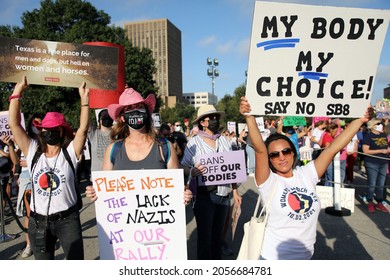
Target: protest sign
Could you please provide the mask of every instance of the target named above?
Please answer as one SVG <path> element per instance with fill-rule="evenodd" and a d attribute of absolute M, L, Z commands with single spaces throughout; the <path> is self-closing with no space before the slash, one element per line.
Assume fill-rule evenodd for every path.
<path fill-rule="evenodd" d="M 307 125 L 306 120 L 304 117 L 294 116 L 287 116 L 283 118 L 283 126 L 305 126 Z"/>
<path fill-rule="evenodd" d="M 258 127 L 260 131 L 260 132 L 264 132 L 265 131 L 264 118 L 262 117 L 256 117 L 255 119 Z"/>
<path fill-rule="evenodd" d="M 165 169 L 163 170 L 131 170 L 109 171 L 96 171 L 92 172 L 93 185 L 97 193 L 98 199 L 95 203 L 100 255 L 101 260 L 162 260 L 187 260 L 187 248 L 185 210 L 183 195 L 184 189 L 184 177 L 182 169 Z"/>
<path fill-rule="evenodd" d="M 27 76 L 29 84 L 72 87 L 79 87 L 85 81 L 89 88 L 100 89 L 117 89 L 118 61 L 118 48 L 102 46 L 98 46 L 48 41 L 0 37 L 0 81 L 7 82 L 17 82 L 21 81 L 23 76 Z"/>
<path fill-rule="evenodd" d="M 390 119 L 390 100 L 386 100 L 384 99 L 376 102 L 376 117 L 380 119 L 382 118 L 386 119 Z"/>
<path fill-rule="evenodd" d="M 12 139 L 12 133 L 9 126 L 9 120 L 8 122 L 9 117 L 8 115 L 8 111 L 4 111 L 0 112 L 0 136 L 5 136 L 10 135 Z M 25 129 L 25 124 L 24 115 L 25 114 L 21 113 L 21 124 L 24 129 Z"/>
<path fill-rule="evenodd" d="M 323 209 L 334 206 L 334 187 L 316 185 L 316 189 L 317 195 L 320 199 L 321 204 L 321 208 Z M 352 214 L 354 212 L 355 198 L 355 189 L 345 188 L 340 188 L 340 206 L 347 209 L 351 210 Z"/>
<path fill-rule="evenodd" d="M 238 123 L 238 134 L 239 134 L 244 130 L 246 129 L 247 132 L 247 128 L 246 123 Z"/>
<path fill-rule="evenodd" d="M 378 64 L 383 44 L 387 31 L 390 15 L 390 10 L 375 10 L 351 8 L 316 6 L 282 3 L 274 3 L 257 1 L 255 5 L 251 38 L 246 93 L 249 102 L 252 106 L 252 115 L 270 115 L 346 117 L 361 117 L 370 102 Z"/>
<path fill-rule="evenodd" d="M 239 183 L 247 181 L 245 159 L 245 155 L 243 150 L 238 150 L 236 151 L 223 152 L 206 154 L 196 156 L 195 162 L 199 162 L 207 168 L 206 172 L 201 175 L 197 177 L 198 186 L 221 185 L 233 183 Z"/>
<path fill-rule="evenodd" d="M 155 128 L 160 128 L 161 126 L 162 121 L 161 120 L 161 115 L 158 113 L 152 113 L 153 124 Z"/>
<path fill-rule="evenodd" d="M 232 122 L 231 121 L 227 122 L 227 128 L 229 133 L 232 132 L 236 132 L 236 122 Z"/>

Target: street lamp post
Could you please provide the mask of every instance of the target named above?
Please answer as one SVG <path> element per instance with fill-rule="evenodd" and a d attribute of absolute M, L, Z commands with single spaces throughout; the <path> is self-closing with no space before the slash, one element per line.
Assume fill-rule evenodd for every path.
<path fill-rule="evenodd" d="M 212 80 L 212 104 L 215 105 L 215 97 L 214 92 L 215 78 L 219 76 L 219 71 L 216 67 L 220 64 L 219 63 L 217 58 L 211 59 L 209 56 L 207 59 L 207 64 L 209 67 L 207 70 L 207 74 Z"/>

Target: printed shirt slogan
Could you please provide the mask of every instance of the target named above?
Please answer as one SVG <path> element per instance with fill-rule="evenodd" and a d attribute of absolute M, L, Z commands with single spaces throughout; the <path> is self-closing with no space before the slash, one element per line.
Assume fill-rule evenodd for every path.
<path fill-rule="evenodd" d="M 322 116 L 361 117 L 370 101 L 377 68 L 390 17 L 390 11 L 332 7 L 298 5 L 294 4 L 262 2 L 258 1 L 255 5 L 248 69 L 248 78 L 246 96 L 252 106 L 252 115 Z"/>
<path fill-rule="evenodd" d="M 179 169 L 170 169 L 166 170 L 136 170 L 106 171 L 92 172 L 93 184 L 99 199 L 95 202 L 100 254 L 100 259 L 107 260 L 170 260 L 174 259 L 187 260 L 187 254 L 185 208 L 183 199 L 184 185 L 183 171 Z"/>
<path fill-rule="evenodd" d="M 58 42 L 0 37 L 0 77 L 0 81 L 9 82 L 19 82 L 23 76 L 27 76 L 29 84 L 33 84 L 55 86 L 78 87 L 85 81 L 89 88 L 100 89 L 117 89 L 118 57 L 118 49 L 113 47 L 95 46 L 80 44 Z"/>

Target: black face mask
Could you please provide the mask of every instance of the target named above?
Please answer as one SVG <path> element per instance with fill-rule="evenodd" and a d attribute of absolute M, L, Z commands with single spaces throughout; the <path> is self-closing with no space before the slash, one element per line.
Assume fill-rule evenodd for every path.
<path fill-rule="evenodd" d="M 59 130 L 47 130 L 49 131 L 44 131 L 42 132 L 42 136 L 45 142 L 50 145 L 56 145 L 60 143 L 61 143 L 62 138 L 61 137 L 61 131 Z"/>
<path fill-rule="evenodd" d="M 138 110 L 133 110 L 126 112 L 125 111 L 124 117 L 125 121 L 130 128 L 135 130 L 139 130 L 143 128 L 148 120 L 148 115 L 144 109 L 136 109 Z"/>
<path fill-rule="evenodd" d="M 213 119 L 215 120 L 209 120 L 208 122 L 209 124 L 208 129 L 212 131 L 214 134 L 218 133 L 218 132 L 220 125 L 219 120 L 217 119 Z"/>
<path fill-rule="evenodd" d="M 113 121 L 112 119 L 107 117 L 108 118 L 103 118 L 101 119 L 102 123 L 102 127 L 103 126 L 108 128 L 112 126 L 113 122 Z"/>

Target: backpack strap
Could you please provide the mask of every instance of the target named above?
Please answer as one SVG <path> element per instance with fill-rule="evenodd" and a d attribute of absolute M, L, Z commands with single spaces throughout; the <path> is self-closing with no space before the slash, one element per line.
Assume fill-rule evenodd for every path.
<path fill-rule="evenodd" d="M 64 155 L 72 170 L 74 175 L 76 176 L 76 174 L 74 166 L 70 158 L 70 156 L 67 150 L 68 149 L 62 148 L 62 151 Z"/>
<path fill-rule="evenodd" d="M 30 173 L 32 174 L 35 166 L 37 162 L 37 161 L 41 155 L 43 153 L 38 152 L 38 151 L 37 149 L 34 155 L 32 160 Z"/>
<path fill-rule="evenodd" d="M 123 141 L 116 141 L 118 142 L 114 142 L 112 148 L 110 152 L 110 160 L 113 165 L 114 165 L 116 156 L 122 147 L 123 145 Z"/>
<path fill-rule="evenodd" d="M 81 194 L 79 188 L 79 169 L 80 171 L 79 167 L 76 174 L 75 168 L 70 158 L 70 156 L 66 148 L 63 147 L 62 149 L 63 155 L 64 153 L 65 158 L 70 166 L 73 172 L 74 176 L 75 188 L 77 196 L 77 206 L 80 211 L 83 205 Z"/>

